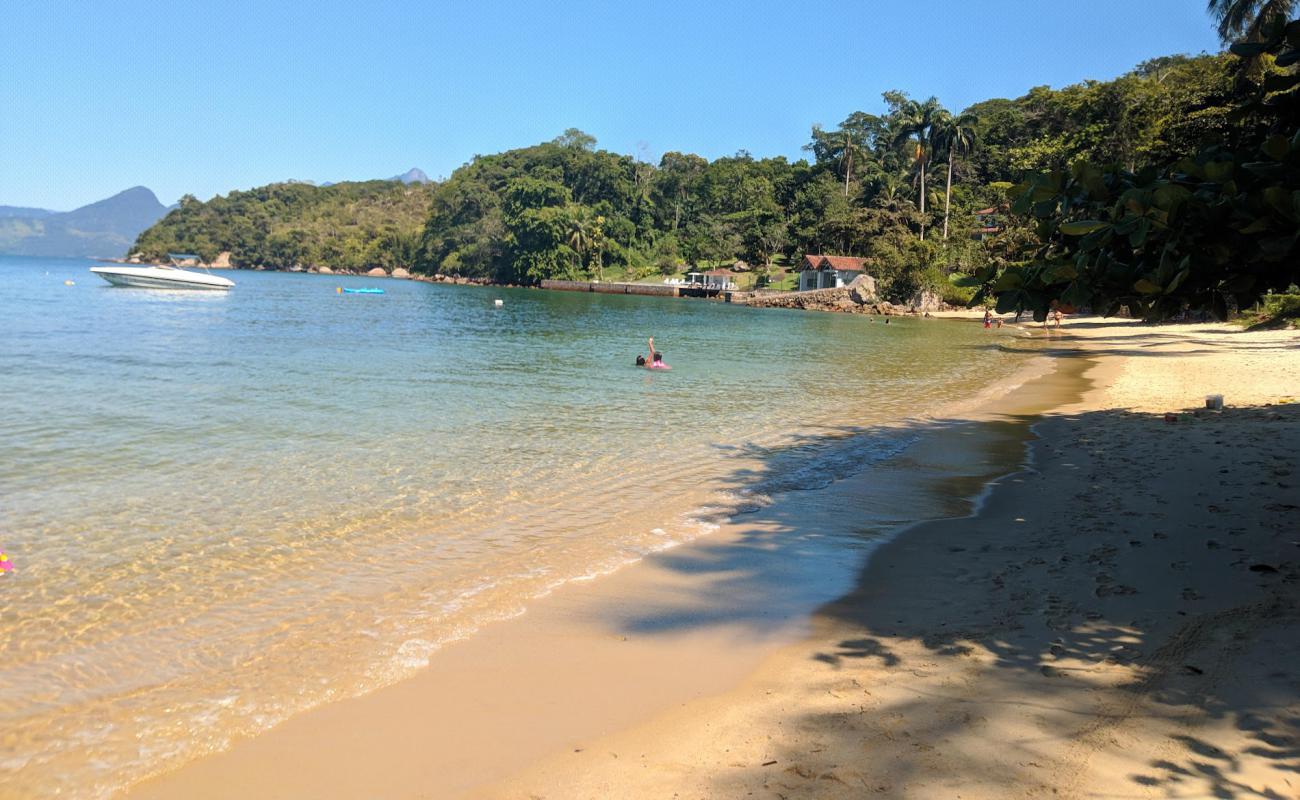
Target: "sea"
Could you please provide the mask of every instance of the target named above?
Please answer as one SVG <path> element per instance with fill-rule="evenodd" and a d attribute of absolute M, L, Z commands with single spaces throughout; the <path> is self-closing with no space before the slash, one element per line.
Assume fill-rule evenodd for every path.
<path fill-rule="evenodd" d="M 82 260 L 0 257 L 0 545 L 13 569 L 0 575 L 0 797 L 106 797 L 151 774 L 223 748 L 314 706 L 356 696 L 410 676 L 442 648 L 499 620 L 517 616 L 571 582 L 591 580 L 714 531 L 720 523 L 788 492 L 816 488 L 906 452 L 917 419 L 950 413 L 1005 384 L 1027 361 L 1015 328 L 987 331 L 977 322 L 757 309 L 719 302 L 272 272 L 224 271 L 238 285 L 227 293 L 110 288 Z M 655 373 L 633 365 L 651 335 L 672 370 Z M 348 288 L 379 287 L 384 294 L 342 294 Z"/>

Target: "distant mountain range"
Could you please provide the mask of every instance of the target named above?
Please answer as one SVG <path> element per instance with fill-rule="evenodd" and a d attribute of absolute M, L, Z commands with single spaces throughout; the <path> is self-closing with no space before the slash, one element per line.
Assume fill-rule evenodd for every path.
<path fill-rule="evenodd" d="M 105 199 L 68 212 L 58 212 L 42 209 L 0 205 L 0 254 L 63 257 L 115 257 L 124 256 L 139 234 L 163 217 L 168 210 L 147 187 L 137 186 Z"/>
<path fill-rule="evenodd" d="M 433 182 L 423 170 L 414 167 L 406 172 L 386 179 L 385 180 L 398 182 L 409 185 L 412 184 L 429 184 Z M 310 181 L 303 181 L 312 185 L 318 185 L 323 187 L 335 186 L 337 182 L 329 181 L 325 181 L 318 184 Z"/>
<path fill-rule="evenodd" d="M 390 180 L 398 181 L 405 184 L 427 184 L 433 182 L 423 170 L 414 167 L 401 175 L 393 176 Z"/>
<path fill-rule="evenodd" d="M 163 206 L 151 190 L 138 185 L 105 199 L 68 212 L 58 212 L 46 209 L 14 206 L 0 206 L 0 254 L 60 257 L 124 257 L 140 234 L 164 217 L 171 207 Z M 426 173 L 417 167 L 387 179 L 407 185 L 433 183 Z M 325 187 L 335 185 L 327 182 L 319 185 Z"/>

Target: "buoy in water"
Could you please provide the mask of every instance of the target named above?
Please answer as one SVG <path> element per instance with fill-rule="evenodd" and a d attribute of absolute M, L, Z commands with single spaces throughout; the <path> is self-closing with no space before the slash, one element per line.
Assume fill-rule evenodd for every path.
<path fill-rule="evenodd" d="M 336 293 L 338 294 L 342 294 L 342 287 L 336 287 Z"/>
<path fill-rule="evenodd" d="M 495 299 L 494 302 L 494 306 L 497 307 L 501 307 L 505 304 L 504 303 L 502 299 Z"/>
<path fill-rule="evenodd" d="M 71 286 L 76 285 L 74 281 L 70 279 L 64 281 L 64 285 Z"/>

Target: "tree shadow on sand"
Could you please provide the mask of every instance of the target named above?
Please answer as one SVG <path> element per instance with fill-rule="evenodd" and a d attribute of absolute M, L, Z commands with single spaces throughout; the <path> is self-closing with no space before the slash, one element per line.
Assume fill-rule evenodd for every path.
<path fill-rule="evenodd" d="M 1261 440 L 1213 447 L 1212 457 L 1192 458 L 1192 441 L 1158 415 L 1108 411 L 1041 419 L 1027 415 L 990 422 L 939 420 L 889 430 L 889 437 L 924 434 L 922 441 L 972 441 L 985 466 L 959 474 L 925 469 L 924 456 L 905 450 L 888 464 L 896 473 L 871 494 L 879 464 L 851 480 L 797 500 L 787 485 L 780 501 L 743 515 L 743 507 L 722 510 L 742 524 L 740 540 L 661 554 L 653 559 L 670 570 L 698 577 L 675 597 L 620 616 L 614 623 L 627 632 L 653 636 L 723 623 L 762 637 L 776 626 L 781 611 L 828 590 L 816 577 L 836 556 L 857 561 L 907 520 L 925 519 L 871 558 L 841 596 L 819 607 L 813 622 L 818 640 L 834 643 L 815 652 L 809 697 L 848 692 L 855 700 L 773 721 L 778 737 L 764 763 L 717 777 L 715 796 L 740 796 L 761 786 L 780 797 L 935 796 L 978 790 L 995 795 L 1010 783 L 1061 796 L 1089 796 L 1088 776 L 1101 769 L 1131 789 L 1121 796 L 1294 798 L 1300 785 L 1300 553 L 1286 503 L 1265 502 L 1286 489 L 1296 450 L 1300 407 L 1229 410 L 1270 424 Z M 1028 440 L 1034 420 L 1049 434 L 1033 445 L 1033 466 L 1002 478 L 975 518 L 961 518 L 998 461 Z M 795 451 L 818 453 L 817 442 L 802 441 L 781 452 L 747 452 L 766 466 L 736 472 L 735 487 L 780 486 Z M 1036 481 L 1049 474 L 1077 473 L 1068 512 L 1038 502 Z M 1175 452 L 1158 456 L 1170 483 L 1150 468 L 1151 442 L 1124 434 L 1154 429 Z M 1178 528 L 1166 518 L 1167 508 L 1190 503 L 1210 509 Z M 1134 476 L 1132 488 L 1107 496 L 1100 477 L 1118 469 Z M 905 489 L 908 469 L 927 485 Z M 902 502 L 886 502 L 893 491 L 912 491 Z M 882 431 L 843 431 L 868 440 Z"/>

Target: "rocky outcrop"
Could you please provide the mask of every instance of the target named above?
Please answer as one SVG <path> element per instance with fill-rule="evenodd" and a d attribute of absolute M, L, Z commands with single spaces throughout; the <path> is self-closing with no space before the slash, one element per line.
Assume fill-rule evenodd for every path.
<path fill-rule="evenodd" d="M 908 301 L 907 305 L 912 312 L 917 313 L 922 313 L 936 311 L 948 310 L 950 306 L 944 302 L 941 296 L 934 292 L 926 290 L 921 290 Z"/>
<path fill-rule="evenodd" d="M 316 269 L 318 273 L 328 275 L 334 274 L 334 270 L 327 266 L 320 266 Z"/>
<path fill-rule="evenodd" d="M 231 255 L 230 251 L 221 251 L 209 266 L 216 268 L 231 268 Z"/>
<path fill-rule="evenodd" d="M 894 305 L 878 297 L 875 280 L 867 275 L 861 275 L 846 287 L 795 292 L 773 293 L 755 293 L 746 300 L 749 306 L 787 308 L 879 315 L 897 315 L 910 313 L 905 307 Z"/>
<path fill-rule="evenodd" d="M 411 278 L 411 274 L 406 268 L 398 267 L 392 271 L 391 276 L 392 278 L 407 279 Z"/>
<path fill-rule="evenodd" d="M 848 285 L 849 295 L 854 302 L 863 305 L 874 302 L 878 299 L 875 279 L 869 275 L 861 274 Z"/>
<path fill-rule="evenodd" d="M 381 267 L 375 267 L 364 273 L 370 277 L 388 277 L 388 272 Z"/>

